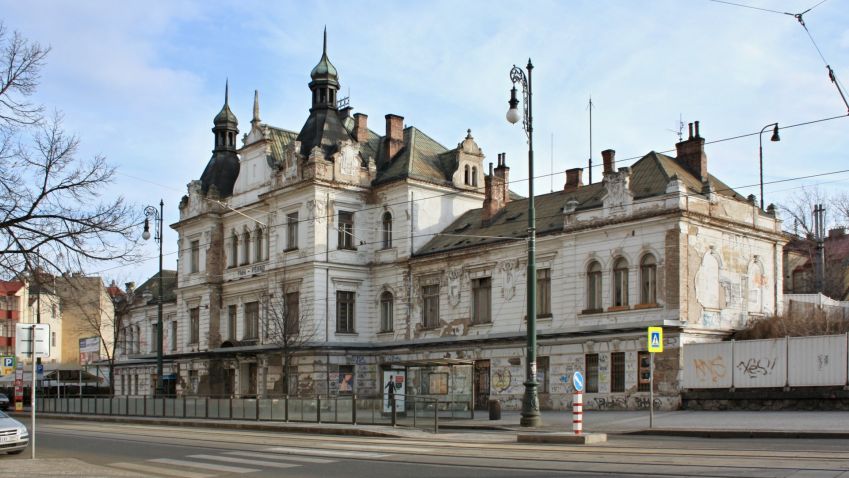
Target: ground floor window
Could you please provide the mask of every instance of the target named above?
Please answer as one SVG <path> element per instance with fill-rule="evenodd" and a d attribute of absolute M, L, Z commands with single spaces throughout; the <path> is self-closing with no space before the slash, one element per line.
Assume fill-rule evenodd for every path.
<path fill-rule="evenodd" d="M 638 391 L 642 392 L 646 392 L 650 391 L 651 376 L 650 361 L 650 352 L 642 351 L 638 353 Z"/>
<path fill-rule="evenodd" d="M 615 352 L 611 354 L 611 393 L 621 393 L 625 391 L 625 352 Z"/>
<path fill-rule="evenodd" d="M 585 357 L 585 389 L 586 393 L 598 393 L 599 373 L 599 359 L 598 354 L 587 354 Z"/>
<path fill-rule="evenodd" d="M 549 357 L 544 356 L 542 357 L 537 357 L 537 372 L 536 377 L 538 384 L 538 393 L 545 394 L 549 393 Z"/>

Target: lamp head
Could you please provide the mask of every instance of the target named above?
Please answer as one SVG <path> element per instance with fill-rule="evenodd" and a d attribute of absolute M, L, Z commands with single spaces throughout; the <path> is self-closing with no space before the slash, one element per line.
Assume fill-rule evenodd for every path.
<path fill-rule="evenodd" d="M 772 142 L 780 142 L 779 129 L 777 122 L 774 127 L 773 133 L 771 139 Z"/>
<path fill-rule="evenodd" d="M 521 118 L 518 108 L 517 90 L 515 86 L 511 90 L 511 97 L 509 101 L 509 105 L 510 107 L 506 115 L 506 119 L 512 124 L 517 123 Z"/>
<path fill-rule="evenodd" d="M 142 235 L 143 240 L 149 240 L 151 235 L 150 236 L 149 227 L 149 219 L 145 217 L 144 228 Z"/>

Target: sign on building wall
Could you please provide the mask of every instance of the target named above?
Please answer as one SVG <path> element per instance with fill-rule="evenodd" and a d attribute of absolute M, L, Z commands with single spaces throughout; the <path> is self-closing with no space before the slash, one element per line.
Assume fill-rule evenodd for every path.
<path fill-rule="evenodd" d="M 16 362 L 15 356 L 5 355 L 0 356 L 0 360 L 2 360 L 2 363 L 0 363 L 0 376 L 5 376 L 14 373 Z"/>
<path fill-rule="evenodd" d="M 79 339 L 80 363 L 82 365 L 87 365 L 100 360 L 100 339 L 97 337 L 91 337 Z"/>

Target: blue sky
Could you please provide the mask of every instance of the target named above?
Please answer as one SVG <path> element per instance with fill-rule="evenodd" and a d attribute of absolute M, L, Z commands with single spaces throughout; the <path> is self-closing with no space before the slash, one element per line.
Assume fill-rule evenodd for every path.
<path fill-rule="evenodd" d="M 521 128 L 505 122 L 511 65 L 534 61 L 535 175 L 557 172 L 552 187 L 562 188 L 564 169 L 585 166 L 589 155 L 587 100 L 593 97 L 593 164 L 601 163 L 600 150 L 613 148 L 619 160 L 674 148 L 678 119 L 701 122 L 701 134 L 709 141 L 755 132 L 771 122 L 789 125 L 848 113 L 817 52 L 796 20 L 790 16 L 699 0 L 636 2 L 626 1 L 448 2 L 153 1 L 139 2 L 83 1 L 69 2 L 1 0 L 5 26 L 52 48 L 36 100 L 64 112 L 66 129 L 81 136 L 81 157 L 103 154 L 118 168 L 117 182 L 105 194 L 121 194 L 140 206 L 166 200 L 165 222 L 177 221 L 177 205 L 190 180 L 199 178 L 212 149 L 211 121 L 222 105 L 225 78 L 230 78 L 231 104 L 243 132 L 248 130 L 254 88 L 260 91 L 262 121 L 298 131 L 309 112 L 308 74 L 321 55 L 322 28 L 327 25 L 330 57 L 355 110 L 369 115 L 371 129 L 382 132 L 384 114 L 396 113 L 449 148 L 458 144 L 468 127 L 490 161 L 506 151 L 514 190 L 526 193 L 526 145 Z M 765 182 L 848 169 L 849 117 L 781 131 L 781 143 L 764 143 Z M 849 85 L 849 7 L 846 0 L 828 0 L 804 16 L 810 32 L 844 85 Z M 758 137 L 754 136 L 707 146 L 709 171 L 745 195 L 756 192 L 758 177 Z M 780 201 L 804 184 L 816 184 L 833 191 L 849 191 L 849 173 L 765 186 L 767 203 Z M 153 258 L 137 267 L 104 271 L 104 277 L 140 282 L 156 270 L 155 245 L 147 244 L 144 253 Z M 739 0 L 747 5 L 798 13 L 817 3 L 813 0 Z M 165 235 L 166 268 L 175 266 L 176 235 L 169 228 Z M 549 192 L 552 181 L 547 176 L 536 181 L 537 192 Z"/>

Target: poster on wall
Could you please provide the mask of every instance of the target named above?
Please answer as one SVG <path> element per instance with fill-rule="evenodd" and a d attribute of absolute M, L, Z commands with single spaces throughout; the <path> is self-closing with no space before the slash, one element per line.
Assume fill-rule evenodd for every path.
<path fill-rule="evenodd" d="M 395 370 L 383 371 L 384 384 L 383 391 L 383 409 L 384 413 L 391 413 L 391 405 L 389 399 L 389 394 L 394 392 L 397 412 L 405 412 L 405 390 L 406 376 L 405 371 Z"/>
<path fill-rule="evenodd" d="M 99 360 L 100 358 L 100 339 L 97 337 L 90 337 L 88 338 L 83 338 L 79 339 L 79 345 L 80 365 L 87 365 Z"/>

